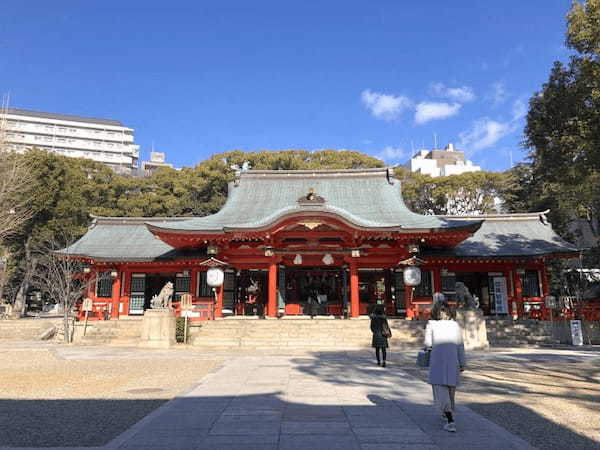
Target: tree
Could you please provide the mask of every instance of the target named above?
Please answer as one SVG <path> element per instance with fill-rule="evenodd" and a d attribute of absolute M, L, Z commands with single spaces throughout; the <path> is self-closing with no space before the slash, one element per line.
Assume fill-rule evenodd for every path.
<path fill-rule="evenodd" d="M 60 251 L 73 243 L 74 239 L 65 235 L 59 235 L 51 238 L 37 247 L 33 252 L 36 262 L 36 270 L 31 273 L 31 284 L 37 288 L 41 293 L 56 301 L 63 316 L 63 326 L 65 343 L 71 342 L 72 338 L 71 322 L 73 309 L 75 305 L 87 292 L 92 281 L 89 277 L 84 274 L 83 263 Z"/>
<path fill-rule="evenodd" d="M 90 212 L 93 205 L 101 204 L 109 194 L 105 188 L 113 176 L 109 168 L 88 160 L 65 157 L 38 150 L 31 150 L 21 156 L 30 172 L 30 182 L 29 189 L 18 193 L 18 201 L 28 205 L 31 212 L 30 217 L 14 230 L 12 234 L 4 239 L 4 244 L 10 254 L 8 266 L 9 288 L 14 294 L 14 314 L 19 316 L 24 313 L 26 296 L 32 285 L 32 278 L 37 268 L 38 260 L 37 248 L 61 235 L 78 237 L 84 234 L 90 222 Z"/>
<path fill-rule="evenodd" d="M 402 182 L 404 199 L 410 209 L 421 214 L 452 215 L 484 214 L 498 212 L 507 177 L 503 173 L 487 172 L 473 172 L 443 177 L 433 177 L 409 172 L 403 168 L 396 168 L 396 175 Z"/>
<path fill-rule="evenodd" d="M 529 187 L 536 195 L 530 199 L 533 203 L 551 206 L 550 219 L 560 233 L 566 236 L 570 232 L 581 235 L 585 232 L 592 234 L 591 245 L 597 247 L 600 234 L 600 107 L 600 0 L 588 0 L 584 3 L 574 2 L 568 17 L 566 40 L 567 45 L 577 52 L 567 66 L 555 61 L 548 80 L 530 100 L 526 126 L 524 144 L 529 150 L 531 169 Z M 600 258 L 587 258 L 587 264 L 600 265 Z M 592 251 L 589 255 L 599 254 Z"/>

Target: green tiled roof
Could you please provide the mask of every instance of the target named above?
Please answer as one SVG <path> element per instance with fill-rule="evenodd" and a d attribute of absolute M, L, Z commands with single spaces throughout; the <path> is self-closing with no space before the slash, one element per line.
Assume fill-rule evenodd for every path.
<path fill-rule="evenodd" d="M 86 257 L 99 261 L 148 261 L 171 260 L 205 255 L 205 253 L 177 250 L 155 237 L 148 229 L 146 223 L 159 223 L 174 222 L 182 220 L 181 218 L 96 218 L 93 225 L 83 237 L 67 248 L 63 249 L 61 253 L 73 256 Z"/>
<path fill-rule="evenodd" d="M 477 216 L 443 216 L 448 220 L 461 220 L 479 218 L 484 219 L 482 226 L 475 234 L 458 245 L 453 249 L 444 252 L 449 256 L 466 257 L 505 257 L 528 256 L 539 256 L 551 254 L 575 254 L 581 250 L 564 240 L 557 234 L 553 230 L 545 215 L 548 211 L 535 213 Z"/>
<path fill-rule="evenodd" d="M 359 169 L 353 170 L 293 171 L 242 171 L 235 183 L 231 186 L 227 202 L 219 212 L 211 216 L 193 218 L 186 221 L 160 224 L 149 224 L 152 229 L 188 232 L 226 232 L 236 230 L 248 230 L 266 227 L 286 216 L 299 213 L 312 213 L 336 216 L 356 227 L 365 229 L 410 230 L 465 228 L 477 229 L 480 221 L 450 221 L 442 217 L 420 215 L 409 210 L 403 200 L 399 181 L 391 177 L 391 172 L 386 169 Z M 301 198 L 306 197 L 310 189 L 325 201 L 321 203 L 299 202 Z"/>

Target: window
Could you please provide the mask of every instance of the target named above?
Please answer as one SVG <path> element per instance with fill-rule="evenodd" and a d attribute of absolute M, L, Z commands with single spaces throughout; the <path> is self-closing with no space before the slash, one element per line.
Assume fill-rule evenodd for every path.
<path fill-rule="evenodd" d="M 394 293 L 396 308 L 397 311 L 405 309 L 405 295 L 404 297 L 405 292 L 404 277 L 403 272 L 394 272 Z"/>
<path fill-rule="evenodd" d="M 207 280 L 206 272 L 199 272 L 199 284 L 198 282 L 199 288 L 199 297 L 212 297 L 213 295 L 212 288 L 208 285 L 206 280 Z"/>
<path fill-rule="evenodd" d="M 111 276 L 110 272 L 103 272 L 99 274 L 96 285 L 96 297 L 112 297 L 112 292 L 113 280 Z"/>
<path fill-rule="evenodd" d="M 176 276 L 174 290 L 175 291 L 174 296 L 174 301 L 181 301 L 181 294 L 189 293 L 190 289 L 190 276 L 182 273 L 177 273 Z"/>
<path fill-rule="evenodd" d="M 228 309 L 232 309 L 235 302 L 236 286 L 236 277 L 234 271 L 227 271 L 224 273 L 223 296 L 223 307 Z M 280 275 L 285 273 L 282 269 Z M 283 284 L 285 287 L 285 282 Z"/>
<path fill-rule="evenodd" d="M 456 294 L 455 289 L 456 281 L 456 277 L 455 273 L 451 272 L 447 272 L 441 276 L 442 293 L 443 293 L 447 301 L 455 301 Z"/>
<path fill-rule="evenodd" d="M 539 270 L 526 270 L 523 279 L 523 297 L 540 297 L 540 296 Z"/>
<path fill-rule="evenodd" d="M 421 283 L 417 286 L 415 286 L 414 293 L 414 297 L 432 297 L 432 272 L 428 270 L 422 270 L 421 277 Z"/>
<path fill-rule="evenodd" d="M 133 273 L 131 280 L 131 290 L 129 306 L 129 314 L 143 314 L 144 310 L 145 298 L 146 276 L 144 273 Z"/>

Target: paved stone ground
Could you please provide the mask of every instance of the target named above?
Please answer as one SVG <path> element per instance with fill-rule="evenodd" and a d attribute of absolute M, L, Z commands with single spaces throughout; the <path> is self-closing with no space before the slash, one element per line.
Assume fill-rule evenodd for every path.
<path fill-rule="evenodd" d="M 471 352 L 468 356 L 468 370 L 464 372 L 458 398 L 464 404 L 539 448 L 548 449 L 577 449 L 600 448 L 600 347 L 560 348 L 522 348 L 493 349 L 489 352 Z M 414 367 L 412 354 L 402 353 L 394 355 L 398 364 L 415 377 L 425 379 L 427 373 Z"/>
<path fill-rule="evenodd" d="M 459 431 L 455 436 L 441 430 L 443 423 L 431 410 L 429 386 L 417 380 L 425 374 L 414 367 L 415 351 L 393 352 L 387 370 L 373 365 L 371 352 L 290 352 L 276 357 L 271 350 L 205 353 L 195 349 L 152 350 L 131 348 L 65 346 L 31 342 L 0 342 L 0 407 L 0 445 L 100 445 L 114 439 L 121 430 L 126 432 L 108 445 L 113 448 L 189 448 L 202 449 L 345 448 L 388 449 L 411 448 L 527 448 L 527 444 L 506 434 L 505 428 L 540 448 L 600 448 L 600 348 L 568 349 L 518 348 L 469 353 L 469 367 L 458 395 L 459 409 L 457 421 Z M 149 391 L 130 393 L 126 377 L 117 389 L 112 381 L 101 387 L 120 370 L 130 370 Z M 164 403 L 186 387 L 177 399 Z M 203 374 L 215 369 L 219 370 L 202 379 Z M 486 422 L 482 415 L 504 428 Z"/>
<path fill-rule="evenodd" d="M 240 356 L 229 359 L 221 369 L 205 377 L 198 385 L 148 416 L 107 446 L 113 449 L 151 448 L 231 450 L 236 449 L 284 450 L 307 449 L 345 450 L 438 449 L 523 449 L 532 448 L 525 442 L 465 407 L 459 407 L 457 415 L 457 433 L 448 433 L 442 429 L 444 422 L 432 411 L 430 386 L 411 377 L 397 367 L 381 368 L 374 365 L 371 356 L 335 353 L 306 356 Z"/>

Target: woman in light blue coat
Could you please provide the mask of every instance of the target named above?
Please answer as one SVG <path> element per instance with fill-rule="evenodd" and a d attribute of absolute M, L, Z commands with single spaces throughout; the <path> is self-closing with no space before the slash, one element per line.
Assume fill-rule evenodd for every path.
<path fill-rule="evenodd" d="M 447 423 L 444 427 L 445 431 L 456 432 L 454 420 L 456 386 L 459 384 L 460 373 L 464 370 L 466 363 L 461 327 L 453 320 L 450 308 L 445 301 L 436 302 L 432 310 L 431 319 L 427 324 L 425 332 L 425 346 L 431 348 L 428 383 L 432 385 L 433 391 L 434 405 L 443 415 L 447 419 Z"/>

